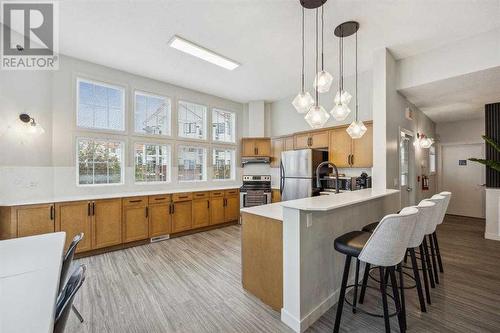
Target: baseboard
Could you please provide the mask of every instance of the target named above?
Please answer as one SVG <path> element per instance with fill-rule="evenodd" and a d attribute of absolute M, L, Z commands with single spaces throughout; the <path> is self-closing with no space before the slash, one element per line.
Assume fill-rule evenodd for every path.
<path fill-rule="evenodd" d="M 500 241 L 500 235 L 485 232 L 484 236 L 485 238 L 486 239 Z"/>

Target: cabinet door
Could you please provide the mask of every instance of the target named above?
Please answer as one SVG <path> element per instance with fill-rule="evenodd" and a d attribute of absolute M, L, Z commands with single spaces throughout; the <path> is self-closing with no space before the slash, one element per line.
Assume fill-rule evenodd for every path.
<path fill-rule="evenodd" d="M 284 151 L 294 150 L 294 138 L 295 137 L 292 136 L 284 138 Z"/>
<path fill-rule="evenodd" d="M 296 149 L 304 149 L 309 148 L 310 140 L 310 134 L 308 133 L 302 133 L 304 134 L 299 134 L 295 135 L 294 142 L 295 140 L 294 147 Z"/>
<path fill-rule="evenodd" d="M 271 195 L 272 193 L 272 203 L 279 202 L 281 201 L 281 195 L 280 190 L 274 189 L 273 188 Z"/>
<path fill-rule="evenodd" d="M 149 216 L 148 207 L 145 205 L 138 206 L 123 206 L 123 243 L 139 240 L 147 239 L 149 235 Z"/>
<path fill-rule="evenodd" d="M 210 221 L 210 199 L 204 199 L 202 200 L 194 200 L 192 203 L 192 227 L 197 228 L 209 225 Z"/>
<path fill-rule="evenodd" d="M 373 128 L 372 124 L 366 124 L 367 130 L 365 134 L 359 139 L 353 139 L 353 155 L 352 159 L 353 167 L 373 167 Z"/>
<path fill-rule="evenodd" d="M 255 144 L 257 156 L 261 156 L 270 157 L 271 155 L 271 142 L 269 138 L 264 138 L 266 139 L 257 139 L 255 140 Z"/>
<path fill-rule="evenodd" d="M 177 202 L 173 204 L 172 227 L 172 232 L 174 233 L 183 231 L 188 230 L 192 228 L 192 201 L 186 201 L 182 202 Z"/>
<path fill-rule="evenodd" d="M 251 157 L 256 155 L 256 151 L 255 140 L 253 139 L 242 139 L 242 151 L 241 155 L 245 157 Z"/>
<path fill-rule="evenodd" d="M 109 200 L 98 200 L 93 203 L 93 249 L 96 249 L 121 244 L 122 242 L 122 203 L 121 199 L 111 199 Z"/>
<path fill-rule="evenodd" d="M 281 156 L 281 152 L 283 151 L 284 141 L 283 139 L 272 139 L 271 143 L 272 149 L 271 163 L 271 167 L 278 167 L 280 166 Z"/>
<path fill-rule="evenodd" d="M 226 204 L 224 212 L 225 216 L 225 222 L 238 221 L 240 216 L 239 199 L 239 197 L 237 196 L 226 197 Z"/>
<path fill-rule="evenodd" d="M 325 132 L 316 132 L 311 135 L 311 139 L 310 144 L 311 142 L 311 148 L 328 148 L 329 144 L 329 135 L 328 131 L 323 131 Z"/>
<path fill-rule="evenodd" d="M 44 204 L 42 205 L 33 205 L 16 207 L 17 231 L 17 237 L 23 237 L 55 232 L 55 209 L 53 204 Z"/>
<path fill-rule="evenodd" d="M 224 209 L 225 198 L 223 197 L 212 197 L 210 201 L 210 223 L 211 225 L 223 223 L 225 222 Z"/>
<path fill-rule="evenodd" d="M 91 214 L 91 202 L 87 201 L 81 201 L 77 202 L 56 203 L 56 230 L 66 232 L 65 252 L 67 250 L 73 239 L 77 234 L 84 233 L 84 236 L 76 248 L 76 253 L 92 250 L 92 229 L 91 225 L 92 221 Z"/>
<path fill-rule="evenodd" d="M 345 128 L 338 128 L 330 131 L 329 159 L 332 162 L 338 167 L 350 167 L 350 156 L 352 152 L 352 141 L 351 137 L 347 133 Z"/>
<path fill-rule="evenodd" d="M 166 203 L 162 204 L 155 204 L 149 206 L 149 237 L 155 237 L 170 234 L 171 232 L 171 222 L 170 207 L 170 203 Z"/>

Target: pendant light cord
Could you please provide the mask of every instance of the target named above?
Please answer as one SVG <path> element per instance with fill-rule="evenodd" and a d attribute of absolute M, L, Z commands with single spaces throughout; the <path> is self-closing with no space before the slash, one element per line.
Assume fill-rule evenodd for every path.
<path fill-rule="evenodd" d="M 341 92 L 341 75 L 342 77 L 341 68 L 341 39 L 339 36 L 339 46 L 338 44 L 339 50 L 339 73 L 338 86 L 339 96 Z"/>
<path fill-rule="evenodd" d="M 357 32 L 356 30 L 355 37 L 355 63 L 356 81 L 355 86 L 356 104 L 356 108 L 355 117 L 356 123 L 358 120 L 358 43 Z"/>
<path fill-rule="evenodd" d="M 304 44 L 305 44 L 304 30 L 305 20 L 304 11 L 305 11 L 303 6 L 302 9 L 302 66 L 301 81 L 301 85 L 302 89 L 301 92 L 304 93 L 305 79 L 304 73 L 305 71 L 305 59 L 304 61 L 305 55 L 305 48 Z"/>
<path fill-rule="evenodd" d="M 316 11 L 316 59 L 315 64 L 316 74 L 318 71 L 318 51 L 319 47 L 318 38 L 318 14 L 319 10 L 317 8 Z M 315 89 L 316 102 L 316 106 L 320 105 L 319 104 L 319 96 L 318 89 Z"/>
<path fill-rule="evenodd" d="M 324 5 L 322 5 L 321 8 L 321 70 L 324 71 Z"/>

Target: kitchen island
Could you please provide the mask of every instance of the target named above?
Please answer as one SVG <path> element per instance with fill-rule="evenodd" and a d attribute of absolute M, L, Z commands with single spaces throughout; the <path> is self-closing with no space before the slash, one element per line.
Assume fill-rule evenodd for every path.
<path fill-rule="evenodd" d="M 241 209 L 242 221 L 242 284 L 245 289 L 276 310 L 281 312 L 281 320 L 296 332 L 303 332 L 333 305 L 337 303 L 345 257 L 334 250 L 333 240 L 344 233 L 360 229 L 367 224 L 380 220 L 384 215 L 395 212 L 400 208 L 399 191 L 388 189 L 379 190 L 365 189 L 356 191 L 288 201 L 267 205 Z"/>

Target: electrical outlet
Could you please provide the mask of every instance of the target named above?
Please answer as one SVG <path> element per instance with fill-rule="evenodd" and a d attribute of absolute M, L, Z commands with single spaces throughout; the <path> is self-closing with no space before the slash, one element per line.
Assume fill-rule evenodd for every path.
<path fill-rule="evenodd" d="M 306 213 L 306 227 L 308 228 L 312 226 L 312 213 L 308 213 L 307 215 Z"/>

